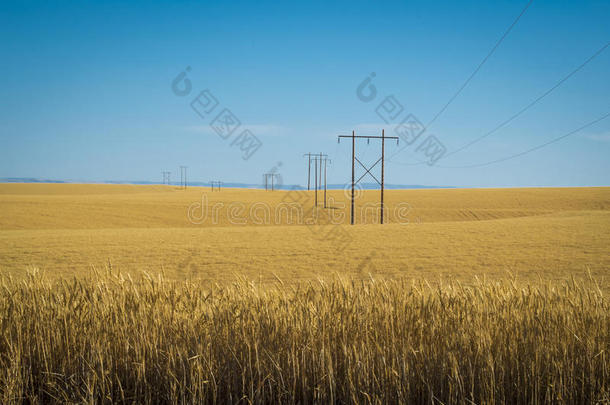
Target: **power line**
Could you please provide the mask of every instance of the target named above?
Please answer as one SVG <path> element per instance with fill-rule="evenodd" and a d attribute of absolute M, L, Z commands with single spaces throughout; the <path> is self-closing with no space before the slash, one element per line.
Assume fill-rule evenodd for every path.
<path fill-rule="evenodd" d="M 592 125 L 609 117 L 610 116 L 610 112 L 603 116 L 584 125 L 568 133 L 553 139 L 549 141 L 534 147 L 518 153 L 502 158 L 482 163 L 463 166 L 438 166 L 444 168 L 473 168 L 486 166 L 497 163 L 503 162 L 514 158 L 519 157 L 552 144 L 560 140 L 576 133 Z"/>
<path fill-rule="evenodd" d="M 499 124 L 491 130 L 481 136 L 446 154 L 443 158 L 444 159 L 459 152 L 488 137 L 507 125 L 539 102 L 559 87 L 570 78 L 582 69 L 605 50 L 610 44 L 610 42 L 608 42 L 582 63 L 570 72 L 555 84 L 517 112 Z M 390 162 L 406 166 L 414 166 L 426 163 L 427 162 L 421 161 L 414 163 L 393 162 L 389 159 Z M 447 166 L 435 165 L 438 167 L 450 167 L 452 166 Z"/>
<path fill-rule="evenodd" d="M 450 156 L 463 150 L 478 142 L 491 135 L 509 123 L 532 107 L 552 92 L 580 70 L 601 53 L 610 45 L 610 41 L 601 48 L 575 69 L 549 89 L 516 113 L 509 118 L 498 125 L 490 131 L 445 155 L 445 158 Z"/>
<path fill-rule="evenodd" d="M 462 85 L 445 104 L 425 127 L 424 130 L 427 130 L 449 106 L 459 95 L 474 77 L 500 45 L 534 1 L 530 0 L 497 42 Z M 409 146 L 408 144 L 401 148 L 388 158 L 388 162 L 390 162 L 392 158 Z"/>
<path fill-rule="evenodd" d="M 448 107 L 454 100 L 463 90 L 478 72 L 491 56 L 507 36 L 520 19 L 531 5 L 534 0 L 530 0 L 517 17 L 494 46 L 491 50 L 480 63 L 474 71 L 457 91 L 433 118 L 426 126 L 426 128 L 430 127 L 436 120 Z"/>

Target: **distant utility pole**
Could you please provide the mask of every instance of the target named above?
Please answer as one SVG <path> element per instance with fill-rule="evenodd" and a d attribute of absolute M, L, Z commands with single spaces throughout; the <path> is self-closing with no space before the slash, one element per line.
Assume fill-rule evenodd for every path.
<path fill-rule="evenodd" d="M 307 156 L 308 158 L 308 176 L 307 189 L 309 192 L 310 188 L 310 184 L 311 162 L 311 153 L 308 153 L 303 155 L 304 157 Z"/>
<path fill-rule="evenodd" d="M 317 193 L 319 189 L 322 185 L 322 163 L 323 159 L 328 157 L 328 155 L 320 153 L 316 154 L 308 153 L 303 155 L 308 157 L 308 191 L 310 190 L 311 174 L 311 164 L 313 159 L 314 167 L 314 180 L 315 202 L 315 206 L 317 206 L 318 199 L 317 197 Z"/>
<path fill-rule="evenodd" d="M 211 191 L 213 192 L 216 185 L 217 192 L 221 190 L 221 185 L 224 183 L 221 181 L 210 181 L 211 187 Z"/>
<path fill-rule="evenodd" d="M 386 137 L 383 128 L 381 136 L 356 136 L 354 131 L 352 131 L 352 135 L 338 135 L 338 141 L 339 143 L 341 138 L 352 138 L 352 169 L 351 192 L 351 225 L 354 225 L 354 187 L 362 178 L 368 174 L 381 186 L 380 203 L 381 201 L 380 219 L 380 223 L 383 224 L 384 200 L 384 171 L 385 149 L 385 139 L 395 139 L 398 146 L 399 137 Z M 381 139 L 381 156 L 373 165 L 368 168 L 355 156 L 355 138 L 363 138 L 370 142 L 370 139 Z M 365 169 L 365 173 L 355 182 L 355 160 Z M 370 171 L 381 161 L 381 182 Z"/>
<path fill-rule="evenodd" d="M 170 183 L 170 176 L 171 172 L 167 171 L 162 171 L 163 178 L 163 182 L 164 186 L 165 184 L 169 185 Z"/>
<path fill-rule="evenodd" d="M 181 182 L 180 187 L 186 189 L 187 187 L 187 166 L 180 166 Z"/>
<path fill-rule="evenodd" d="M 324 208 L 327 208 L 327 200 L 326 196 L 327 192 L 327 163 L 333 164 L 332 163 L 332 161 L 330 159 L 326 158 L 322 159 L 324 160 Z"/>
<path fill-rule="evenodd" d="M 318 204 L 318 165 L 317 160 L 318 162 L 318 158 L 316 155 L 314 158 L 314 166 L 315 170 L 314 177 L 315 187 L 314 185 L 315 195 L 315 205 L 317 208 Z"/>
<path fill-rule="evenodd" d="M 327 155 L 321 153 L 317 154 L 315 154 L 310 152 L 303 155 L 304 157 L 308 157 L 308 179 L 307 188 L 308 192 L 310 190 L 311 176 L 311 171 L 312 155 L 314 158 L 314 166 L 316 161 L 315 157 L 320 155 L 320 158 L 325 157 L 327 157 Z"/>
<path fill-rule="evenodd" d="M 278 178 L 279 176 L 279 174 L 275 173 L 266 173 L 263 175 L 265 180 L 265 189 L 267 192 L 269 183 L 269 177 L 271 180 L 271 191 L 274 191 L 274 181 L 277 175 Z"/>
<path fill-rule="evenodd" d="M 323 157 L 321 151 L 319 154 L 319 176 L 318 187 L 320 187 L 321 189 L 322 183 L 322 161 Z M 316 201 L 317 203 L 317 199 L 316 197 Z"/>

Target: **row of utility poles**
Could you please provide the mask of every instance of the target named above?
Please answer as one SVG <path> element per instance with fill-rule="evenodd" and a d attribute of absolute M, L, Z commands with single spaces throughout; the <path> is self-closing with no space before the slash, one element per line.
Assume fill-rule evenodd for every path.
<path fill-rule="evenodd" d="M 338 143 L 344 138 L 351 138 L 352 144 L 351 185 L 351 211 L 350 222 L 353 226 L 355 217 L 354 213 L 355 203 L 355 187 L 366 175 L 370 175 L 380 186 L 380 223 L 383 224 L 384 218 L 385 153 L 385 141 L 389 139 L 395 140 L 398 146 L 399 138 L 395 136 L 385 136 L 385 132 L 382 128 L 381 136 L 367 135 L 356 135 L 354 130 L 351 135 L 338 135 Z M 308 158 L 308 170 L 307 191 L 311 190 L 312 161 L 314 168 L 314 174 L 315 206 L 318 207 L 318 192 L 323 186 L 323 206 L 327 209 L 327 165 L 332 163 L 327 154 L 310 152 L 303 155 Z M 381 139 L 381 155 L 379 159 L 369 167 L 362 163 L 356 156 L 355 151 L 356 139 L 366 139 L 368 144 L 373 139 Z M 274 192 L 276 179 L 279 179 L 279 174 L 271 172 L 264 174 L 265 191 L 270 189 Z M 180 166 L 180 172 L 181 176 L 180 187 L 186 189 L 187 187 L 187 166 Z M 365 171 L 359 179 L 355 180 L 355 165 L 356 161 Z M 212 191 L 217 190 L 219 192 L 223 182 L 215 180 L 210 182 Z M 170 171 L 163 171 L 163 184 L 170 185 Z M 371 172 L 375 167 L 381 161 L 380 176 L 380 180 Z"/>
<path fill-rule="evenodd" d="M 384 200 L 385 178 L 385 141 L 389 139 L 395 140 L 398 146 L 399 138 L 395 136 L 385 136 L 385 132 L 382 128 L 381 136 L 373 135 L 356 135 L 354 130 L 351 135 L 338 135 L 338 144 L 342 138 L 351 138 L 352 144 L 352 152 L 351 173 L 350 224 L 353 225 L 355 221 L 355 186 L 367 175 L 371 176 L 380 186 L 380 223 L 383 224 L 384 220 Z M 318 190 L 322 183 L 322 164 L 324 164 L 323 174 L 324 186 L 324 208 L 327 207 L 326 203 L 327 177 L 326 179 L 327 163 L 332 163 L 325 154 L 320 153 L 316 154 L 311 153 L 307 153 L 303 156 L 308 158 L 308 176 L 307 189 L 311 190 L 311 166 L 313 161 L 314 166 L 315 192 L 315 206 L 318 206 Z M 371 139 L 381 139 L 381 156 L 369 168 L 356 157 L 356 139 L 366 139 L 369 144 Z M 356 162 L 364 169 L 364 173 L 356 181 L 355 176 L 355 166 Z M 371 172 L 381 161 L 380 176 L 380 180 Z"/>
<path fill-rule="evenodd" d="M 181 188 L 186 189 L 187 187 L 187 181 L 186 174 L 187 166 L 180 166 L 181 181 L 180 186 Z"/>
<path fill-rule="evenodd" d="M 180 172 L 180 189 L 187 189 L 187 170 L 188 166 L 179 166 Z M 171 185 L 171 178 L 170 180 L 171 172 L 169 171 L 162 171 L 162 184 L 167 185 Z M 210 181 L 212 191 L 216 190 L 219 191 L 223 183 L 222 181 Z"/>

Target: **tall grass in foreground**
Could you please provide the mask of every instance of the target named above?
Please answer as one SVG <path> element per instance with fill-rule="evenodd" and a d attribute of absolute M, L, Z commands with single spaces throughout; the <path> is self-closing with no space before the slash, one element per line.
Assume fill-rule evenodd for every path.
<path fill-rule="evenodd" d="M 337 403 L 591 403 L 609 401 L 610 345 L 609 304 L 592 282 L 573 282 L 555 286 L 519 286 L 512 282 L 480 282 L 468 287 L 455 282 L 440 286 L 404 281 L 334 282 L 260 288 L 243 280 L 224 287 L 143 277 L 137 281 L 110 274 L 87 280 L 61 280 L 50 284 L 34 273 L 25 281 L 4 280 L 0 289 L 0 399 L 2 403 L 21 402 L 45 403 L 50 402 L 229 403 Z"/>

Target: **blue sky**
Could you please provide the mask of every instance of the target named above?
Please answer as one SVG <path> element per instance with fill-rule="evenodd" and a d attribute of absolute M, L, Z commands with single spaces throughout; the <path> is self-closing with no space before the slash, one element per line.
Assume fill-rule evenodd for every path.
<path fill-rule="evenodd" d="M 375 110 L 386 96 L 393 95 L 410 114 L 427 124 L 467 79 L 523 9 L 527 1 L 305 2 L 45 2 L 23 1 L 0 4 L 0 75 L 2 83 L 0 118 L 0 177 L 32 177 L 89 181 L 120 180 L 161 180 L 161 170 L 172 170 L 172 180 L 179 178 L 178 165 L 188 165 L 189 180 L 260 183 L 262 174 L 278 166 L 284 182 L 305 184 L 307 165 L 303 152 L 326 152 L 332 160 L 328 179 L 332 184 L 350 181 L 350 143 L 337 144 L 336 135 L 356 130 L 358 134 L 379 135 L 382 128 L 391 136 L 395 126 L 384 123 Z M 495 127 L 550 88 L 610 41 L 610 1 L 534 1 L 497 49 L 459 95 L 415 143 L 395 155 L 396 144 L 387 143 L 386 181 L 390 183 L 481 187 L 504 186 L 571 186 L 610 185 L 610 117 L 539 150 L 497 164 L 468 168 L 449 168 L 445 166 L 470 166 L 516 154 L 567 133 L 610 112 L 610 52 L 608 48 L 540 102 L 493 135 L 451 156 L 441 158 L 434 166 L 415 163 L 425 157 L 414 149 L 431 133 L 451 152 Z M 213 131 L 209 124 L 223 108 L 228 108 L 242 124 L 226 141 Z M 193 111 L 190 102 L 207 88 L 220 104 L 204 119 Z M 263 143 L 247 161 L 233 141 L 246 128 Z M 356 97 L 356 88 L 373 71 L 377 98 L 366 103 Z M 175 95 L 171 83 L 188 65 L 192 91 L 186 96 Z M 379 142 L 358 141 L 356 149 L 361 160 L 373 163 L 377 158 Z"/>

